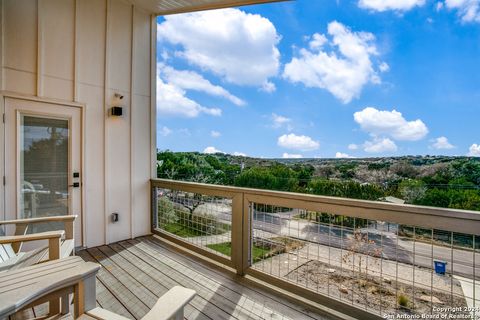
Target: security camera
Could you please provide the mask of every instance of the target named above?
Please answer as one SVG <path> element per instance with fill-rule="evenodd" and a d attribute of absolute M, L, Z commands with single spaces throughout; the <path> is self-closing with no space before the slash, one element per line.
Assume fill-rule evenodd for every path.
<path fill-rule="evenodd" d="M 114 96 L 116 98 L 120 99 L 120 100 L 124 98 L 124 96 L 118 93 L 115 93 Z"/>

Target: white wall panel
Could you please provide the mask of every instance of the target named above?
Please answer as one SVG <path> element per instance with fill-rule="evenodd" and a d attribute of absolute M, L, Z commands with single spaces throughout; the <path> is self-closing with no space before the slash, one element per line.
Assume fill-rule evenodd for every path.
<path fill-rule="evenodd" d="M 132 35 L 132 5 L 122 1 L 119 0 L 111 2 L 110 10 L 109 41 L 110 46 L 108 63 L 109 77 L 109 88 L 126 92 L 130 92 L 131 70 L 131 57 L 132 45 L 131 41 Z"/>
<path fill-rule="evenodd" d="M 35 95 L 37 90 L 37 77 L 36 73 L 27 72 L 25 71 L 15 70 L 8 68 L 4 68 L 3 73 L 4 76 L 3 83 L 4 90 L 30 95 Z"/>
<path fill-rule="evenodd" d="M 150 191 L 149 187 L 150 169 L 150 158 L 144 155 L 150 152 L 150 133 L 141 129 L 145 124 L 150 121 L 150 97 L 141 95 L 133 95 L 133 101 L 134 111 L 132 114 L 132 156 L 132 166 L 133 170 L 132 174 L 133 184 L 132 200 L 133 232 L 134 237 L 149 233 L 150 231 L 150 214 L 145 215 L 145 212 L 150 212 Z"/>
<path fill-rule="evenodd" d="M 145 183 L 150 175 L 149 169 L 151 158 L 145 158 L 143 155 L 150 151 L 150 137 L 147 131 L 140 129 L 144 124 L 150 121 L 150 35 L 150 29 L 151 21 L 149 15 L 137 9 L 134 16 L 134 35 L 133 60 L 134 68 L 132 88 L 134 93 L 132 103 L 132 166 L 133 170 L 132 175 L 132 227 L 133 236 L 137 236 L 143 234 L 148 233 L 150 228 L 150 216 L 141 213 L 150 210 L 150 196 L 149 183 Z"/>
<path fill-rule="evenodd" d="M 3 7 L 4 11 L 2 15 L 4 28 L 1 33 L 4 35 L 3 42 L 3 76 L 2 83 L 3 89 L 20 93 L 32 95 L 36 94 L 37 51 L 37 2 L 26 0 L 3 0 Z"/>
<path fill-rule="evenodd" d="M 124 96 L 124 102 L 122 105 L 124 108 L 122 117 L 108 117 L 106 121 L 106 154 L 107 204 L 107 215 L 115 212 L 119 214 L 119 222 L 113 223 L 107 218 L 107 231 L 108 235 L 107 240 L 113 242 L 123 239 L 129 238 L 131 234 L 131 198 L 131 189 L 130 142 L 130 107 L 129 103 L 130 99 L 129 93 L 121 92 Z M 110 96 L 120 91 L 110 90 L 108 94 Z"/>
<path fill-rule="evenodd" d="M 124 108 L 122 117 L 109 117 L 106 123 L 107 127 L 106 134 L 107 166 L 106 171 L 108 188 L 107 193 L 107 207 L 108 213 L 119 213 L 119 219 L 118 223 L 107 222 L 108 241 L 113 242 L 130 237 L 131 233 L 131 194 L 130 119 L 131 115 L 130 100 L 132 58 L 132 5 L 122 1 L 111 1 L 109 8 L 110 12 L 108 24 L 108 39 L 109 43 L 107 66 L 107 85 L 109 89 L 107 97 L 112 97 L 117 92 L 124 96 L 120 103 Z M 111 107 L 107 98 L 107 108 Z"/>
<path fill-rule="evenodd" d="M 78 94 L 79 100 L 83 101 L 87 105 L 85 112 L 84 136 L 86 149 L 84 153 L 84 166 L 85 170 L 83 180 L 84 186 L 85 200 L 84 215 L 87 228 L 86 241 L 86 246 L 91 247 L 101 245 L 105 243 L 106 236 L 105 231 L 106 218 L 105 209 L 104 151 L 104 143 L 103 138 L 105 121 L 103 105 L 104 105 L 104 91 L 102 87 L 87 85 L 79 83 L 78 88 Z"/>
<path fill-rule="evenodd" d="M 150 132 L 151 128 L 150 109 L 150 41 L 150 15 L 135 8 L 130 2 L 121 0 L 0 0 L 4 11 L 1 34 L 4 46 L 1 82 L 3 89 L 17 93 L 69 101 L 77 101 L 84 104 L 84 169 L 83 178 L 84 196 L 85 238 L 87 246 L 95 246 L 149 233 L 150 227 L 149 179 L 151 163 Z M 125 95 L 122 104 L 125 108 L 125 116 L 118 118 L 107 117 L 115 91 Z M 120 220 L 117 224 L 109 221 L 112 212 L 120 213 Z"/>
<path fill-rule="evenodd" d="M 3 15 L 5 28 L 4 33 L 4 53 L 5 51 L 4 67 L 36 73 L 37 67 L 37 2 L 29 0 L 4 0 L 4 9 L 5 11 Z"/>
<path fill-rule="evenodd" d="M 73 101 L 74 83 L 72 80 L 67 80 L 59 78 L 44 75 L 41 80 L 43 89 L 42 92 L 42 96 L 52 98 L 69 101 Z"/>
<path fill-rule="evenodd" d="M 74 0 L 39 0 L 39 11 L 42 16 L 40 20 L 41 54 L 41 59 L 43 75 L 73 81 L 74 75 L 74 66 L 75 16 Z"/>
<path fill-rule="evenodd" d="M 82 0 L 77 2 L 77 57 L 78 68 L 77 69 L 78 76 L 77 80 L 82 83 L 100 86 L 104 86 L 105 62 L 105 42 L 106 4 L 106 0 Z"/>
<path fill-rule="evenodd" d="M 134 93 L 137 94 L 148 96 L 150 95 L 150 23 L 151 23 L 149 15 L 139 10 L 136 10 L 134 18 L 134 38 L 135 42 L 134 47 L 134 64 L 135 68 L 134 77 Z"/>
<path fill-rule="evenodd" d="M 85 175 L 84 179 L 85 191 L 85 202 L 86 222 L 88 227 L 86 241 L 88 247 L 96 246 L 106 243 L 106 223 L 107 217 L 105 205 L 104 138 L 105 123 L 104 90 L 106 33 L 106 0 L 83 0 L 76 3 L 77 37 L 76 41 L 77 71 L 77 100 L 87 104 L 85 119 L 85 143 L 87 147 L 85 151 Z"/>

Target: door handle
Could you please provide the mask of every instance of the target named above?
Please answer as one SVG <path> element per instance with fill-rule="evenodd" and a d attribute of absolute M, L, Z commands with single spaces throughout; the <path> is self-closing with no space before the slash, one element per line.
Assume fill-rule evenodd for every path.
<path fill-rule="evenodd" d="M 80 187 L 80 183 L 79 182 L 75 182 L 71 185 L 68 185 L 68 187 L 71 187 L 76 188 Z"/>

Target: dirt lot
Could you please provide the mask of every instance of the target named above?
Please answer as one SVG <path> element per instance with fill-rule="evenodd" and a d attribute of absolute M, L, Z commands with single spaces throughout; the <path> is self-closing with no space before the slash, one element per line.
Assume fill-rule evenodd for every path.
<path fill-rule="evenodd" d="M 402 283 L 397 283 L 391 280 L 373 276 L 354 273 L 350 270 L 331 266 L 322 262 L 313 260 L 303 264 L 286 275 L 291 280 L 297 282 L 300 286 L 305 286 L 312 289 L 317 288 L 319 292 L 323 292 L 338 299 L 352 303 L 361 308 L 366 308 L 377 313 L 386 314 L 410 313 L 413 314 L 435 314 L 434 307 L 466 307 L 465 297 L 454 294 L 453 298 L 449 293 L 426 289 L 415 288 L 415 292 L 413 292 L 413 286 Z M 463 314 L 466 318 L 470 317 L 468 312 L 458 311 L 455 315 L 459 319 Z M 399 305 L 400 302 L 403 306 Z"/>

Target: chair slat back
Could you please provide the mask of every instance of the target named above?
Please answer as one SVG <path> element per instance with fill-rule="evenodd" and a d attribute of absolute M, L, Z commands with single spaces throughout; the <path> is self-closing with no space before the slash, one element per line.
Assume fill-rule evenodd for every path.
<path fill-rule="evenodd" d="M 16 254 L 10 244 L 0 244 L 0 263 L 4 262 L 10 259 L 11 258 L 16 256 Z"/>
<path fill-rule="evenodd" d="M 15 233 L 15 235 L 26 235 L 28 230 L 28 224 L 16 224 Z M 21 250 L 21 248 L 23 243 L 21 242 L 17 243 L 12 244 L 12 248 L 16 254 L 17 253 Z"/>

